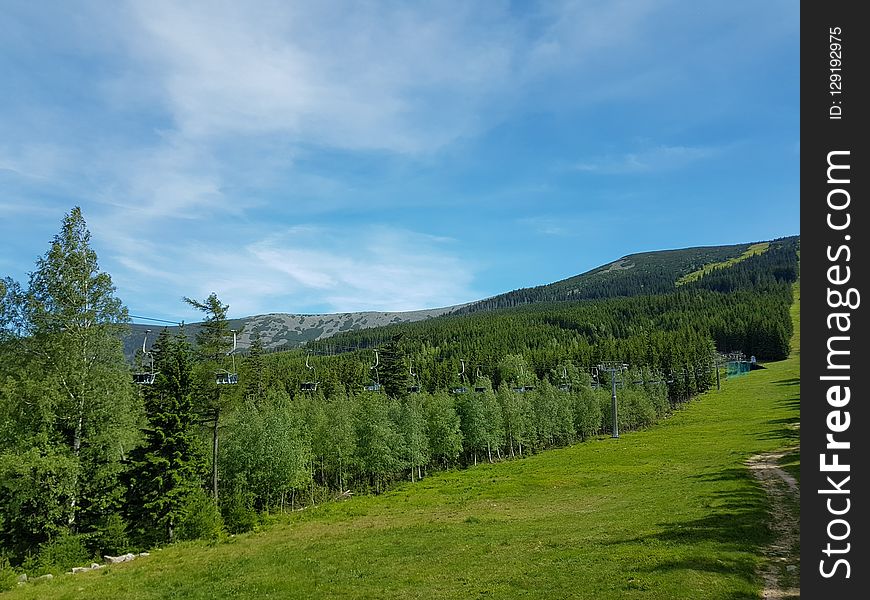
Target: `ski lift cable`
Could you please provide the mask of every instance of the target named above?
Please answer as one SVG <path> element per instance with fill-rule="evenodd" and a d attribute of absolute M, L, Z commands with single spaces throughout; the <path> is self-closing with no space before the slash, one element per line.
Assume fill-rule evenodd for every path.
<path fill-rule="evenodd" d="M 158 322 L 170 324 L 175 325 L 182 325 L 184 322 L 179 322 L 163 319 L 149 317 L 136 315 L 127 315 L 132 319 L 137 319 Z"/>

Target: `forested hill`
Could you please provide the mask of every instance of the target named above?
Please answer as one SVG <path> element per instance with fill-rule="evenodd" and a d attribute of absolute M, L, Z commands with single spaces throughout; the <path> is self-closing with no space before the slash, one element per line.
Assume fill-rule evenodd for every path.
<path fill-rule="evenodd" d="M 649 252 L 629 255 L 585 273 L 549 284 L 515 290 L 470 304 L 456 311 L 458 314 L 518 306 L 531 303 L 660 294 L 674 291 L 688 275 L 698 273 L 695 280 L 717 278 L 725 285 L 722 274 L 727 270 L 732 272 L 739 265 L 746 262 L 740 270 L 744 275 L 752 271 L 759 273 L 771 273 L 771 264 L 783 261 L 782 252 L 792 253 L 799 243 L 799 235 L 767 242 L 691 248 Z"/>
<path fill-rule="evenodd" d="M 387 326 L 418 322 L 440 316 L 469 314 L 538 303 L 662 294 L 681 289 L 697 287 L 725 292 L 750 287 L 761 281 L 793 281 L 794 255 L 799 244 L 799 236 L 793 236 L 767 242 L 658 251 L 630 255 L 582 274 L 550 284 L 516 290 L 465 305 L 405 312 L 361 312 L 311 315 L 272 313 L 231 320 L 230 327 L 239 330 L 238 347 L 242 354 L 249 348 L 254 335 L 258 333 L 266 351 L 296 348 L 338 335 Z M 130 359 L 142 344 L 146 329 L 154 330 L 148 346 L 163 327 L 159 325 L 134 325 L 124 341 L 125 355 Z M 199 324 L 193 323 L 186 328 L 190 341 L 199 329 Z M 373 338 L 366 336 L 351 336 L 354 340 Z"/>

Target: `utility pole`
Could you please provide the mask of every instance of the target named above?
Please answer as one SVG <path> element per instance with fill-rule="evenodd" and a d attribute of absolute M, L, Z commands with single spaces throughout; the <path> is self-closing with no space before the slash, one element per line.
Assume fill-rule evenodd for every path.
<path fill-rule="evenodd" d="M 610 372 L 612 388 L 611 406 L 612 412 L 612 438 L 619 438 L 618 427 L 618 414 L 617 407 L 616 384 L 616 373 L 628 369 L 628 364 L 616 361 L 611 361 L 602 363 L 598 367 L 598 371 L 605 371 Z"/>

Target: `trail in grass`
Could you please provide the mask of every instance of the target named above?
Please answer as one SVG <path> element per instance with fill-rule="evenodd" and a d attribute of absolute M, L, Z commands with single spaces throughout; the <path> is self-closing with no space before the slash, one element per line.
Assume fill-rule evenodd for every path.
<path fill-rule="evenodd" d="M 796 459 L 799 467 L 799 446 L 791 446 L 786 449 L 753 456 L 747 463 L 753 475 L 763 487 L 770 501 L 770 526 L 774 534 L 774 540 L 763 550 L 767 561 L 761 565 L 759 572 L 764 581 L 762 596 L 765 600 L 782 600 L 799 598 L 800 536 L 800 488 L 797 479 L 781 466 L 784 462 L 794 463 Z M 791 357 L 799 362 L 800 348 L 799 321 L 800 301 L 800 287 L 797 283 L 794 288 L 795 301 L 792 307 L 792 317 L 796 327 L 791 343 Z M 790 424 L 797 432 L 799 422 Z M 794 471 L 794 464 L 789 464 Z"/>
<path fill-rule="evenodd" d="M 781 451 L 754 456 L 749 460 L 748 465 L 753 475 L 763 487 L 770 500 L 770 526 L 775 536 L 773 542 L 765 548 L 764 552 L 767 562 L 761 566 L 760 573 L 765 583 L 762 597 L 766 600 L 781 600 L 799 598 L 799 558 L 800 522 L 798 512 L 800 501 L 800 491 L 796 479 L 779 466 L 779 462 L 786 453 Z"/>

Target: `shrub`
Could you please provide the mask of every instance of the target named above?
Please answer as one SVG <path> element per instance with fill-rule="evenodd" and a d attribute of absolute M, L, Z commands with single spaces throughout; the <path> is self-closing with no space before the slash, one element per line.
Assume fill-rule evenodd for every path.
<path fill-rule="evenodd" d="M 0 592 L 1 592 L 13 589 L 16 585 L 18 574 L 13 570 L 5 556 L 0 555 Z"/>
<path fill-rule="evenodd" d="M 219 508 L 213 499 L 207 495 L 205 491 L 199 488 L 190 497 L 184 511 L 184 515 L 179 524 L 177 535 L 177 540 L 194 540 L 199 539 L 214 540 L 219 539 L 223 532 L 223 522 Z"/>
<path fill-rule="evenodd" d="M 237 489 L 224 501 L 221 512 L 226 530 L 230 533 L 234 534 L 247 532 L 253 530 L 257 524 L 258 520 L 258 516 L 252 505 L 251 499 L 249 495 Z"/>
<path fill-rule="evenodd" d="M 111 513 L 92 535 L 89 541 L 89 546 L 93 549 L 95 554 L 102 556 L 107 554 L 112 555 L 123 554 L 129 547 L 130 543 L 125 522 L 120 515 L 116 513 Z"/>
<path fill-rule="evenodd" d="M 82 566 L 90 563 L 93 556 L 88 550 L 85 543 L 86 539 L 84 535 L 76 535 L 67 533 L 40 545 L 38 557 L 36 561 L 36 568 L 39 573 L 60 572 L 67 571 L 76 566 Z"/>

